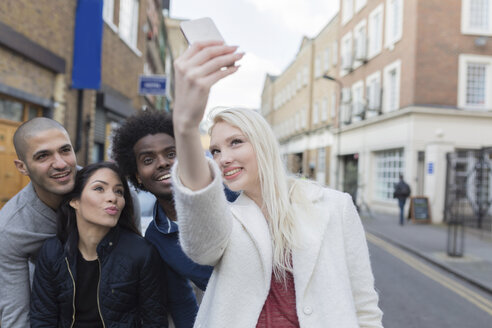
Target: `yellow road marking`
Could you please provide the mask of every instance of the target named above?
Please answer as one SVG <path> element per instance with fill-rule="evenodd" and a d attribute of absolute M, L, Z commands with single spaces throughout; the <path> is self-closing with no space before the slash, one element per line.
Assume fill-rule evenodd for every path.
<path fill-rule="evenodd" d="M 366 233 L 367 240 L 378 246 L 413 268 L 418 271 L 464 298 L 492 316 L 492 301 L 489 300 L 474 292 L 462 285 L 449 278 L 432 268 L 428 265 L 414 258 L 407 253 L 370 233 Z"/>

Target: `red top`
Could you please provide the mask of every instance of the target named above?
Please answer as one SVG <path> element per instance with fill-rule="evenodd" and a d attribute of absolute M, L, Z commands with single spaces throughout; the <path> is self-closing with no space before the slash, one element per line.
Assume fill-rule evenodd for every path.
<path fill-rule="evenodd" d="M 273 273 L 272 274 L 270 290 L 258 320 L 256 327 L 259 328 L 300 328 L 296 310 L 295 289 L 293 276 L 291 272 L 286 272 L 286 284 L 284 285 L 283 281 L 277 281 Z"/>

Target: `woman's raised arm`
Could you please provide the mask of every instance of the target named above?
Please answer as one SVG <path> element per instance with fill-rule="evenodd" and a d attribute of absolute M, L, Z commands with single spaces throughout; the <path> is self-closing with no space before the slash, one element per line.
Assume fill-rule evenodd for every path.
<path fill-rule="evenodd" d="M 179 177 L 183 185 L 193 190 L 198 190 L 207 186 L 212 180 L 212 175 L 205 158 L 200 139 L 199 124 L 203 117 L 211 87 L 220 80 L 232 74 L 239 69 L 234 63 L 243 57 L 244 53 L 236 53 L 237 46 L 227 46 L 218 41 L 196 42 L 174 62 L 175 74 L 175 103 L 173 115 L 173 121 L 178 159 L 178 167 Z"/>

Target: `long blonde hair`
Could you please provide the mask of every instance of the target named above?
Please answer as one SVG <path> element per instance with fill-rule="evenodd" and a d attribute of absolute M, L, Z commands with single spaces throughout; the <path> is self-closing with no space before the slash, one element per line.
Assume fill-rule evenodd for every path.
<path fill-rule="evenodd" d="M 265 208 L 268 215 L 267 220 L 272 238 L 273 258 L 273 270 L 276 280 L 285 280 L 285 272 L 293 272 L 292 257 L 292 250 L 298 244 L 297 225 L 291 200 L 290 201 L 289 179 L 281 159 L 278 142 L 272 130 L 266 120 L 258 113 L 250 109 L 238 108 L 228 108 L 221 111 L 215 111 L 211 113 L 213 124 L 209 131 L 209 135 L 215 124 L 222 121 L 226 122 L 240 129 L 250 141 L 255 151 L 258 168 L 261 192 Z"/>

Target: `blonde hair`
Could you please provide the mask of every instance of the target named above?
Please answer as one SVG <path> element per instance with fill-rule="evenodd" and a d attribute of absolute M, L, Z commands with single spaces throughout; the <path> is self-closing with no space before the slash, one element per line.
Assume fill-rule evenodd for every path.
<path fill-rule="evenodd" d="M 262 197 L 264 201 L 263 205 L 268 215 L 267 220 L 272 238 L 273 258 L 273 272 L 277 280 L 285 280 L 285 273 L 293 271 L 292 258 L 292 249 L 298 244 L 297 225 L 291 200 L 290 201 L 289 179 L 281 159 L 279 147 L 277 140 L 266 120 L 258 113 L 250 109 L 238 108 L 229 108 L 219 111 L 213 111 L 211 115 L 213 124 L 209 130 L 210 135 L 216 123 L 224 121 L 241 130 L 249 140 L 252 145 L 256 155 Z"/>

